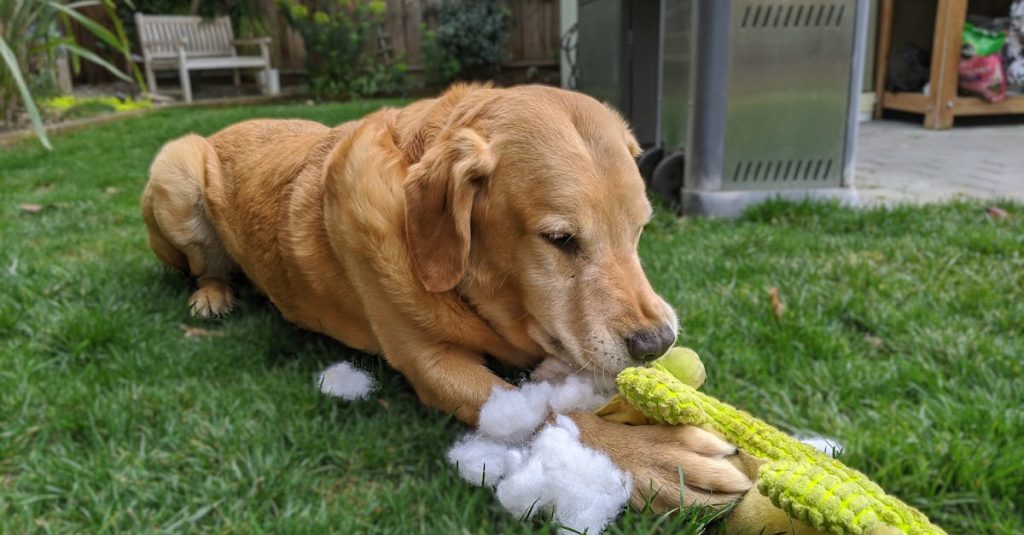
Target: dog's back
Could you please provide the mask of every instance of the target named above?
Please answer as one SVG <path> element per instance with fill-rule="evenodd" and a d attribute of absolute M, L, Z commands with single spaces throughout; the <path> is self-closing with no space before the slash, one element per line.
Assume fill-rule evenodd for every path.
<path fill-rule="evenodd" d="M 193 312 L 204 317 L 227 313 L 231 308 L 233 297 L 226 278 L 240 267 L 262 288 L 259 265 L 280 264 L 279 222 L 296 180 L 318 179 L 323 161 L 331 149 L 350 129 L 348 124 L 332 129 L 316 122 L 296 120 L 250 120 L 230 126 L 207 138 L 191 134 L 167 143 L 154 160 L 142 201 L 142 213 L 148 229 L 150 245 L 164 263 L 199 278 L 199 289 L 189 302 Z"/>

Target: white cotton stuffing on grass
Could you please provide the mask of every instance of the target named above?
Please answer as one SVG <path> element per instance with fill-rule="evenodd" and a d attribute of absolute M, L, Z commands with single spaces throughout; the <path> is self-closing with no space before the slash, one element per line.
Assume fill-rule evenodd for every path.
<path fill-rule="evenodd" d="M 595 410 L 608 398 L 596 392 L 591 384 L 573 375 L 560 384 L 528 383 L 515 390 L 497 388 L 482 408 L 477 432 L 465 436 L 452 447 L 447 456 L 449 461 L 458 467 L 460 475 L 472 484 L 490 486 L 495 490 L 499 503 L 516 517 L 530 517 L 541 513 L 550 514 L 558 524 L 579 532 L 598 533 L 622 511 L 628 500 L 632 486 L 630 476 L 615 466 L 607 456 L 582 444 L 576 424 L 565 413 L 578 410 Z M 552 413 L 557 415 L 554 421 L 537 430 Z"/>
<path fill-rule="evenodd" d="M 494 486 L 506 473 L 506 469 L 511 465 L 518 464 L 522 454 L 507 444 L 492 441 L 478 434 L 473 434 L 465 437 L 456 443 L 449 451 L 447 455 L 450 462 L 456 465 L 462 477 L 477 486 Z M 512 451 L 517 451 L 518 455 L 513 458 Z"/>
<path fill-rule="evenodd" d="M 811 436 L 809 437 L 795 437 L 801 442 L 808 445 L 829 456 L 834 458 L 843 452 L 844 447 L 839 441 L 831 438 L 818 436 Z"/>
<path fill-rule="evenodd" d="M 579 429 L 568 416 L 558 416 L 555 423 L 544 427 L 531 444 L 523 462 L 498 483 L 496 491 L 499 502 L 512 513 L 521 516 L 551 511 L 557 523 L 581 532 L 598 533 L 618 515 L 628 501 L 632 485 L 630 476 L 616 467 L 606 455 L 583 445 L 579 440 Z"/>
<path fill-rule="evenodd" d="M 334 397 L 342 398 L 349 401 L 366 398 L 374 388 L 374 382 L 370 375 L 346 362 L 339 362 L 326 369 L 317 376 L 317 383 L 322 393 Z"/>

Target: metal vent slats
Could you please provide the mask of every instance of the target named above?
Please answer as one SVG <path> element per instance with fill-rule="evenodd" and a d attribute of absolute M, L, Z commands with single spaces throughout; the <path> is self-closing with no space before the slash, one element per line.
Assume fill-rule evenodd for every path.
<path fill-rule="evenodd" d="M 833 159 L 810 159 L 806 160 L 749 160 L 737 162 L 732 177 L 732 182 L 767 182 L 810 181 L 822 181 L 830 179 L 833 163 Z"/>
<path fill-rule="evenodd" d="M 831 3 L 819 3 L 815 4 L 784 4 L 750 5 L 746 6 L 740 26 L 742 28 L 787 28 L 810 27 L 840 27 L 846 10 L 846 5 Z"/>

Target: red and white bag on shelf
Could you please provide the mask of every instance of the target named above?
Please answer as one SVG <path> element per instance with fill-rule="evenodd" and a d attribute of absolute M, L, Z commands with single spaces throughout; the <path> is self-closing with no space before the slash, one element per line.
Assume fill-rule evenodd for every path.
<path fill-rule="evenodd" d="M 998 102 L 1006 97 L 1006 80 L 1001 53 L 1006 40 L 1006 33 L 983 28 L 967 21 L 963 30 L 961 59 L 959 65 L 959 86 L 963 91 L 977 95 L 990 102 Z"/>
<path fill-rule="evenodd" d="M 959 66 L 959 87 L 965 91 L 975 94 L 990 102 L 997 102 L 1003 100 L 1006 96 L 1006 81 L 1003 70 L 1002 59 L 999 54 L 961 59 Z"/>

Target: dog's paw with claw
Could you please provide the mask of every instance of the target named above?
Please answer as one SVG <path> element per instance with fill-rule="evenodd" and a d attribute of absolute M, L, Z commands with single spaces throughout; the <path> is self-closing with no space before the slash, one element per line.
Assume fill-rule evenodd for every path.
<path fill-rule="evenodd" d="M 188 302 L 191 315 L 196 318 L 203 319 L 211 319 L 223 316 L 231 312 L 234 305 L 234 296 L 231 287 L 225 283 L 206 284 L 194 292 Z"/>

